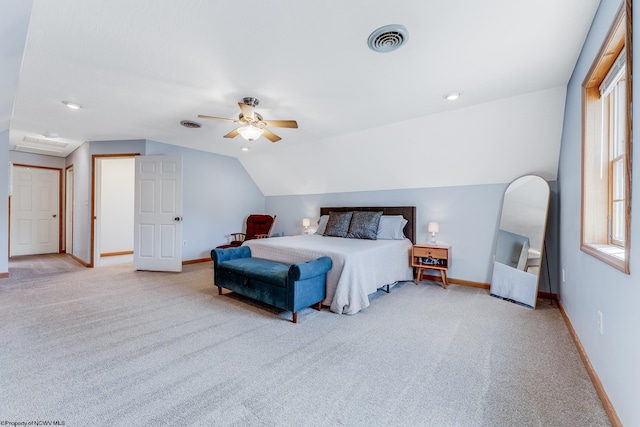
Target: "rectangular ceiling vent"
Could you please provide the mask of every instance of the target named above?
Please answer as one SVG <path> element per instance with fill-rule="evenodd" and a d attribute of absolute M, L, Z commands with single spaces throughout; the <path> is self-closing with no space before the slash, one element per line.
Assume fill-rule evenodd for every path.
<path fill-rule="evenodd" d="M 32 144 L 57 147 L 66 147 L 68 144 L 68 142 L 57 140 L 45 138 L 41 138 L 30 136 L 24 136 L 23 141 Z"/>
<path fill-rule="evenodd" d="M 25 145 L 17 144 L 15 150 L 16 151 L 27 152 L 29 153 L 49 155 L 62 155 L 63 150 L 59 148 L 54 148 L 34 147 Z"/>

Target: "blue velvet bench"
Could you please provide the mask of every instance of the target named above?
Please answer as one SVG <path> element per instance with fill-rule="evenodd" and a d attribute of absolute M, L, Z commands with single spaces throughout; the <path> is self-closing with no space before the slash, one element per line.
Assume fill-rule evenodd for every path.
<path fill-rule="evenodd" d="M 317 309 L 321 310 L 321 305 L 326 296 L 326 275 L 333 265 L 330 257 L 323 257 L 303 263 L 293 265 L 257 258 L 252 258 L 250 248 L 246 246 L 241 246 L 236 248 L 218 249 L 213 249 L 210 254 L 214 264 L 214 283 L 217 287 L 220 295 L 224 288 L 245 296 L 293 313 L 293 323 L 297 323 L 297 312 L 301 309 L 317 304 Z"/>

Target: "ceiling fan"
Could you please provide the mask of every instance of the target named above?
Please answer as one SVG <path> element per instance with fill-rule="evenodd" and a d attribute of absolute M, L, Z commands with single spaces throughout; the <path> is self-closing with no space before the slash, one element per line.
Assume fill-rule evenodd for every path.
<path fill-rule="evenodd" d="M 249 97 L 245 97 L 238 105 L 241 111 L 239 115 L 239 119 L 230 119 L 204 115 L 198 115 L 199 118 L 218 120 L 232 122 L 241 124 L 242 125 L 223 136 L 226 138 L 233 138 L 239 134 L 248 141 L 257 140 L 260 136 L 264 136 L 272 142 L 278 142 L 281 138 L 266 127 L 298 128 L 296 120 L 264 120 L 259 113 L 255 112 L 255 108 L 259 103 L 258 98 Z"/>

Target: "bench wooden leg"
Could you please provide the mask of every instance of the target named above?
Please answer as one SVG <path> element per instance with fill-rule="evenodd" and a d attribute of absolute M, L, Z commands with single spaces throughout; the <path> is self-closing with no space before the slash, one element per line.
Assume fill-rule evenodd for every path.
<path fill-rule="evenodd" d="M 222 295 L 222 288 L 218 286 L 218 295 Z"/>
<path fill-rule="evenodd" d="M 293 323 L 297 323 L 297 314 L 299 313 L 295 312 L 294 311 L 292 321 Z"/>
<path fill-rule="evenodd" d="M 318 302 L 317 305 L 317 311 L 321 311 L 322 309 L 322 302 Z"/>

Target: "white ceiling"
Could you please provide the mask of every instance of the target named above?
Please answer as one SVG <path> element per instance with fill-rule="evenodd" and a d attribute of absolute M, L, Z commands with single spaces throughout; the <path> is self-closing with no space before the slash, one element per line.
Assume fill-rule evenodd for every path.
<path fill-rule="evenodd" d="M 57 155 L 65 156 L 84 141 L 147 139 L 238 157 L 266 195 L 327 190 L 324 185 L 292 189 L 272 171 L 287 167 L 285 162 L 299 162 L 352 136 L 362 154 L 372 156 L 381 149 L 386 151 L 397 130 L 411 129 L 407 138 L 444 115 L 453 126 L 465 126 L 458 120 L 480 106 L 566 86 L 600 0 L 456 0 L 398 0 L 390 2 L 365 0 L 304 2 L 294 0 L 229 2 L 218 0 L 34 0 L 10 128 L 10 148 L 14 149 L 27 136 L 40 137 L 53 132 L 69 145 Z M 247 95 L 261 99 L 257 110 L 266 119 L 296 119 L 300 129 L 272 129 L 284 139 L 274 145 L 264 138 L 251 142 L 221 137 L 236 126 L 232 123 L 197 119 L 198 114 L 237 118 L 237 102 Z M 369 51 L 366 38 L 373 30 L 387 24 L 403 24 L 409 31 L 409 41 L 397 51 L 384 54 Z M 545 167 L 553 172 L 560 143 L 556 117 L 551 119 L 552 149 Z M 186 129 L 178 123 L 185 118 L 203 123 L 202 129 Z M 327 189 L 341 191 L 369 189 L 364 186 L 338 185 Z M 550 94 L 556 104 L 550 108 L 562 115 L 564 99 Z M 455 102 L 445 101 L 443 94 L 458 90 L 463 96 Z M 84 107 L 74 112 L 62 104 L 63 99 L 79 103 Z M 410 149 L 405 147 L 392 160 L 401 161 Z M 523 110 L 529 113 L 543 105 L 536 101 Z M 376 129 L 388 129 L 385 139 L 376 138 Z M 468 176 L 463 183 L 493 181 Z M 485 142 L 498 154 L 506 148 Z M 439 156 L 459 156 L 459 145 L 456 152 L 441 152 Z M 519 169 L 526 173 L 532 168 L 524 162 Z M 250 146 L 251 152 L 240 152 L 240 146 Z M 264 166 L 263 158 L 270 158 L 270 167 Z M 510 145 L 521 143 L 510 137 Z M 314 180 L 313 173 L 303 178 Z"/>

